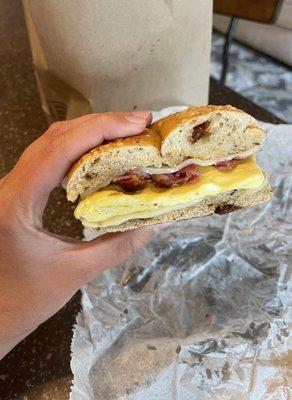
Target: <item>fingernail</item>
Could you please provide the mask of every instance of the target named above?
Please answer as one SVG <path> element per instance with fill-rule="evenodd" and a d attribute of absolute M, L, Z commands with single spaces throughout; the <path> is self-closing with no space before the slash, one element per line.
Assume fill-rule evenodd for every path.
<path fill-rule="evenodd" d="M 125 115 L 125 119 L 130 122 L 132 123 L 139 124 L 145 123 L 146 119 L 150 116 L 151 113 L 148 111 L 136 111 Z"/>

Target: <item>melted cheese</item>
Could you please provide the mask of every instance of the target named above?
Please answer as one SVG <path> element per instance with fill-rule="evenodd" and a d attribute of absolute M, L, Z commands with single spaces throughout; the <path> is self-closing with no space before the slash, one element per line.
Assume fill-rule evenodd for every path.
<path fill-rule="evenodd" d="M 191 184 L 185 184 L 179 187 L 164 189 L 152 187 L 148 187 L 136 193 L 125 193 L 117 189 L 108 187 L 94 193 L 81 200 L 74 213 L 75 217 L 81 220 L 84 225 L 89 227 L 96 228 L 117 225 L 132 219 L 143 218 L 149 218 L 180 209 L 185 208 L 203 200 L 207 196 L 217 195 L 226 192 L 237 189 L 244 189 L 248 191 L 256 191 L 263 187 L 266 183 L 266 177 L 259 167 L 252 156 L 238 164 L 230 171 L 221 172 L 216 168 L 212 166 L 202 167 L 200 169 L 202 176 L 198 182 Z"/>
<path fill-rule="evenodd" d="M 151 174 L 164 174 L 173 173 L 178 171 L 186 166 L 193 164 L 200 166 L 208 166 L 213 165 L 219 162 L 231 160 L 235 158 L 239 159 L 241 158 L 243 159 L 253 154 L 261 149 L 260 145 L 255 145 L 251 149 L 235 154 L 230 155 L 223 158 L 225 159 L 220 158 L 207 160 L 203 160 L 195 158 L 189 158 L 174 167 L 167 167 L 163 166 L 159 168 L 151 167 L 142 168 L 146 173 Z"/>

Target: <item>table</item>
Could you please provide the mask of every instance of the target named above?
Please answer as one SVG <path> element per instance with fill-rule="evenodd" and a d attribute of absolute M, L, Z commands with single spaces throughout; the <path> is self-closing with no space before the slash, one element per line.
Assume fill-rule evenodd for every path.
<path fill-rule="evenodd" d="M 0 170 L 1 176 L 5 175 L 13 166 L 15 162 L 27 145 L 41 134 L 46 128 L 46 121 L 42 112 L 35 81 L 30 51 L 21 6 L 19 0 L 0 0 L 0 125 L 1 133 Z M 5 400 L 20 399 L 24 400 L 41 399 L 48 400 L 52 399 L 59 400 L 67 399 L 72 377 L 70 369 L 70 346 L 72 334 L 72 327 L 75 321 L 75 317 L 80 309 L 80 293 L 77 293 L 66 306 L 11 351 L 0 363 L 0 399 Z M 44 218 L 44 224 L 47 229 L 55 233 L 80 238 L 82 233 L 80 225 L 73 217 L 73 208 L 65 199 L 64 191 L 58 187 L 52 194 Z M 232 104 L 252 114 L 258 119 L 276 124 L 282 121 L 238 94 L 211 79 L 210 86 L 210 104 Z"/>

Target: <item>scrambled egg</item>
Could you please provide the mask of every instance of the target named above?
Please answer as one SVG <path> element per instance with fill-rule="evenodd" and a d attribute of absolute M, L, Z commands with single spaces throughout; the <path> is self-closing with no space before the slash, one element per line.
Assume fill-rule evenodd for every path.
<path fill-rule="evenodd" d="M 80 219 L 85 226 L 93 228 L 100 228 L 114 225 L 118 225 L 128 220 L 140 218 L 149 218 L 191 206 L 209 196 L 221 194 L 236 189 L 244 189 L 250 191 L 255 191 L 260 189 L 266 182 L 266 176 L 256 163 L 253 157 L 249 158 L 239 163 L 230 171 L 226 171 L 222 172 L 213 166 L 203 167 L 200 168 L 201 178 L 198 182 L 167 189 L 163 189 L 152 187 L 148 187 L 135 193 L 125 193 L 109 186 L 92 194 L 81 200 L 76 209 L 74 214 L 76 218 Z"/>

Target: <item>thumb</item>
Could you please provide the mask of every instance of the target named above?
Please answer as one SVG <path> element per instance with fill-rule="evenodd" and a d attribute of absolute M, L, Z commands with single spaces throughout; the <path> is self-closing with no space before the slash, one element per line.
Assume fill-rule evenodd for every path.
<path fill-rule="evenodd" d="M 94 147 L 100 144 L 105 140 L 111 140 L 115 138 L 130 136 L 141 133 L 151 120 L 151 114 L 145 110 L 129 113 L 115 112 L 111 113 L 87 115 L 74 120 L 55 123 L 49 128 L 47 132 L 34 142 L 27 148 L 10 174 L 10 179 L 21 193 L 17 193 L 15 197 L 16 200 L 20 199 L 32 213 L 41 214 L 48 199 L 50 193 L 61 181 L 65 176 L 72 164 L 83 154 Z"/>
<path fill-rule="evenodd" d="M 155 232 L 153 228 L 149 227 L 150 228 L 142 228 L 123 233 L 106 234 L 91 241 L 79 243 L 73 246 L 67 255 L 68 259 L 76 274 L 78 281 L 82 284 L 92 279 L 100 274 L 104 270 L 118 265 L 128 259 L 136 252 L 145 246 Z"/>

